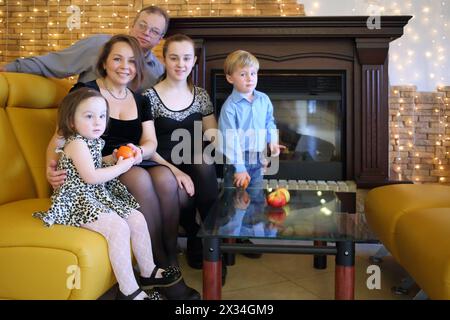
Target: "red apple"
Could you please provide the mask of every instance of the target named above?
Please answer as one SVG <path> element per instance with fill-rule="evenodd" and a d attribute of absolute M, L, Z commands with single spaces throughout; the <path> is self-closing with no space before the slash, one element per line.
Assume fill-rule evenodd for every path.
<path fill-rule="evenodd" d="M 288 202 L 289 204 L 290 199 L 290 195 L 289 191 L 285 188 L 279 188 L 277 189 L 280 193 L 281 191 L 285 196 L 287 204 Z"/>
<path fill-rule="evenodd" d="M 271 222 L 276 225 L 283 224 L 286 218 L 287 214 L 284 208 L 273 208 L 275 209 L 271 209 L 267 214 L 268 220 Z"/>
<path fill-rule="evenodd" d="M 267 204 L 273 207 L 281 207 L 287 204 L 286 198 L 284 193 L 279 191 L 280 190 L 275 190 L 267 195 Z"/>

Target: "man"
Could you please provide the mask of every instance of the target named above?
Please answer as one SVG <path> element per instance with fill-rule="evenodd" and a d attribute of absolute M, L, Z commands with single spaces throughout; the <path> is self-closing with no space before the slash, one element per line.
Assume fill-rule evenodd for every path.
<path fill-rule="evenodd" d="M 0 68 L 0 71 L 27 73 L 41 75 L 46 77 L 63 78 L 75 75 L 79 75 L 78 82 L 85 82 L 95 80 L 98 76 L 95 72 L 95 67 L 101 47 L 111 38 L 111 35 L 99 34 L 90 36 L 77 42 L 73 45 L 61 51 L 56 52 L 52 52 L 46 55 L 33 57 L 22 59 L 18 59 Z M 144 53 L 146 63 L 145 68 L 145 79 L 139 91 L 152 87 L 157 81 L 164 71 L 164 67 L 154 55 L 151 51 L 160 41 L 167 31 L 169 23 L 169 17 L 167 13 L 164 9 L 154 6 L 149 6 L 142 9 L 133 21 L 133 25 L 129 32 L 129 34 L 137 39 Z"/>

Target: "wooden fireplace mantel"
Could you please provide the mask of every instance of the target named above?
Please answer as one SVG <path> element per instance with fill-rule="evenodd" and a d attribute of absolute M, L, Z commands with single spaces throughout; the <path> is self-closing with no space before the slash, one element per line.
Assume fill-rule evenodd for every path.
<path fill-rule="evenodd" d="M 172 18 L 170 23 L 169 34 L 182 33 L 198 37 L 200 36 L 209 38 L 220 37 L 227 38 L 268 37 L 323 37 L 327 38 L 334 37 L 351 37 L 355 38 L 359 37 L 370 38 L 375 37 L 390 38 L 391 41 L 403 35 L 403 28 L 413 16 L 381 16 L 381 29 L 371 30 L 367 28 L 367 21 L 369 17 L 365 16 L 316 16 L 314 17 L 178 17 Z"/>
<path fill-rule="evenodd" d="M 345 177 L 349 180 L 355 180 L 359 187 L 372 187 L 389 183 L 389 157 L 388 94 L 389 90 L 388 67 L 388 54 L 390 42 L 402 36 L 404 28 L 412 16 L 381 16 L 381 29 L 368 29 L 367 24 L 368 16 L 330 16 L 325 17 L 176 17 L 171 19 L 168 35 L 182 32 L 195 40 L 198 59 L 194 74 L 194 80 L 200 86 L 205 87 L 211 95 L 211 74 L 213 70 L 220 70 L 227 55 L 234 50 L 241 49 L 252 52 L 260 61 L 260 68 L 266 70 L 309 70 L 313 71 L 338 70 L 345 72 L 345 138 L 346 142 L 345 165 Z"/>

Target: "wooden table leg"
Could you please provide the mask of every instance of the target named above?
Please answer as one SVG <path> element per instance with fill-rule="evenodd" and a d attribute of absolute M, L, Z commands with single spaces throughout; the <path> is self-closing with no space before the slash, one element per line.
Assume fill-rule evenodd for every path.
<path fill-rule="evenodd" d="M 336 244 L 337 250 L 335 272 L 335 300 L 354 300 L 355 278 L 355 271 L 354 267 L 355 259 L 355 246 L 354 242 L 350 241 L 343 242 L 337 242 Z"/>
<path fill-rule="evenodd" d="M 221 300 L 222 280 L 222 261 L 220 251 L 220 239 L 216 238 L 208 238 L 203 238 L 203 300 Z"/>

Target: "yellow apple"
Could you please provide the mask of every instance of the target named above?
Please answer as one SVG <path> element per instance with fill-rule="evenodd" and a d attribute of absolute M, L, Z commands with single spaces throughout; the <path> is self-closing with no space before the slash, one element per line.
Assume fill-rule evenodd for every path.
<path fill-rule="evenodd" d="M 285 188 L 279 188 L 277 189 L 280 193 L 281 192 L 284 194 L 286 201 L 287 204 L 290 200 L 290 195 L 289 191 Z"/>

